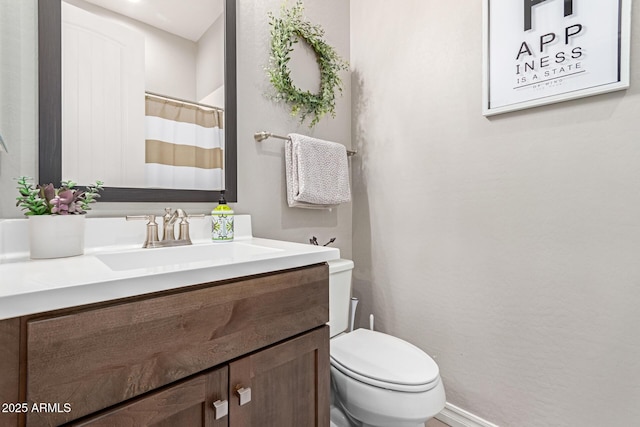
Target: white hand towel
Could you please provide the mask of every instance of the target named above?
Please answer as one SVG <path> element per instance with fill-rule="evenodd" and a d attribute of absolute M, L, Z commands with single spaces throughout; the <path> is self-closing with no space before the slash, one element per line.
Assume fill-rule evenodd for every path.
<path fill-rule="evenodd" d="M 347 154 L 345 145 L 297 134 L 288 134 L 290 140 L 286 141 L 285 148 L 285 162 L 288 206 L 295 207 L 326 209 L 351 200 Z"/>

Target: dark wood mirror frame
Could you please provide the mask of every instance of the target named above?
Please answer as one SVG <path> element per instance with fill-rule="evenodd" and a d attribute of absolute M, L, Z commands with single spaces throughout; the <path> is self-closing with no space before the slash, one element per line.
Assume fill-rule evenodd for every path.
<path fill-rule="evenodd" d="M 39 183 L 53 183 L 58 186 L 62 178 L 61 162 L 62 144 L 61 39 L 61 0 L 38 0 L 39 123 Z M 236 50 L 236 0 L 225 0 L 225 166 L 225 198 L 230 202 L 237 202 L 237 149 Z M 101 200 L 107 202 L 204 202 L 217 201 L 220 195 L 218 191 L 104 187 Z"/>

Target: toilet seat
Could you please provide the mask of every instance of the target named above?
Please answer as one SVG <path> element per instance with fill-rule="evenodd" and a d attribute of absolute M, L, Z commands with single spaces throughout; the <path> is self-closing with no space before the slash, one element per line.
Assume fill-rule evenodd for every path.
<path fill-rule="evenodd" d="M 399 338 L 378 332 L 365 329 L 359 329 L 350 333 L 339 336 L 331 340 L 330 350 L 331 364 L 335 369 L 352 378 L 369 385 L 395 391 L 410 392 L 426 392 L 439 384 L 439 370 L 437 364 L 425 353 L 417 347 Z"/>

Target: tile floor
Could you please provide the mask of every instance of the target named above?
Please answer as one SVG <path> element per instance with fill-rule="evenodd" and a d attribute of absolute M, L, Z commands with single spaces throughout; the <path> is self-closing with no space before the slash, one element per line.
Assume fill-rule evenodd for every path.
<path fill-rule="evenodd" d="M 425 427 L 449 427 L 448 425 L 434 418 L 434 419 L 429 420 L 425 425 Z"/>

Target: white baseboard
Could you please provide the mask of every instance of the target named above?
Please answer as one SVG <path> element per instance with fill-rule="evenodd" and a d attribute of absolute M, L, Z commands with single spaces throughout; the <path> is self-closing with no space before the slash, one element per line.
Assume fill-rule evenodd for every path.
<path fill-rule="evenodd" d="M 434 417 L 452 427 L 498 427 L 497 425 L 483 419 L 460 408 L 447 402 L 443 411 Z"/>

